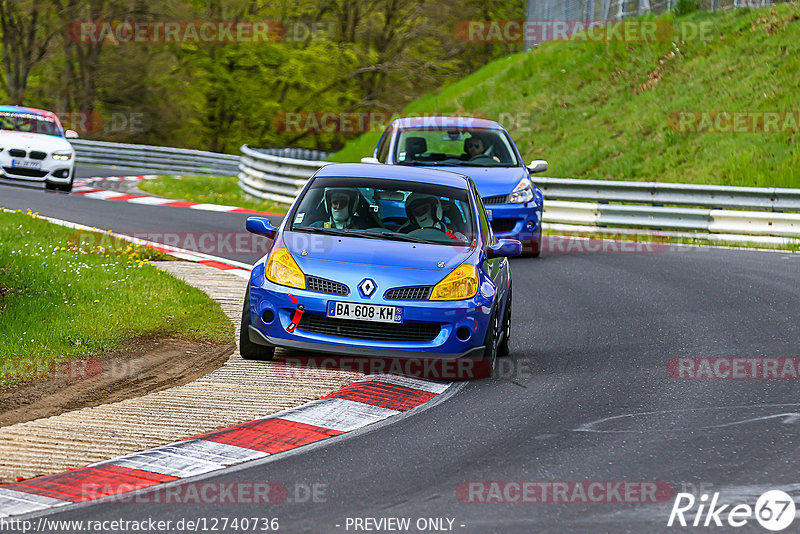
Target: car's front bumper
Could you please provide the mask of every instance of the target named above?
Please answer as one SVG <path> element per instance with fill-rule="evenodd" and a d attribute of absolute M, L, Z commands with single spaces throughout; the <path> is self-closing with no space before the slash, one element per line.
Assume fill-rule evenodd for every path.
<path fill-rule="evenodd" d="M 542 205 L 532 201 L 524 204 L 503 204 L 487 205 L 485 209 L 489 212 L 494 235 L 501 239 L 517 239 L 524 243 L 538 242 L 541 234 Z"/>
<path fill-rule="evenodd" d="M 65 161 L 61 160 L 55 160 L 49 155 L 43 160 L 35 160 L 41 163 L 41 167 L 37 169 L 33 169 L 24 167 L 16 167 L 12 165 L 12 160 L 17 159 L 13 157 L 5 150 L 0 153 L 0 176 L 7 179 L 31 181 L 36 182 L 48 182 L 58 184 L 65 184 L 70 182 L 72 178 L 75 162 L 74 158 Z"/>
<path fill-rule="evenodd" d="M 453 359 L 482 354 L 494 296 L 485 297 L 479 292 L 475 298 L 464 301 L 414 301 L 386 300 L 381 297 L 382 291 L 369 299 L 362 298 L 356 291 L 346 295 L 334 295 L 290 288 L 274 284 L 263 277 L 263 264 L 259 264 L 253 272 L 250 289 L 251 328 L 250 340 L 258 344 L 364 357 L 396 357 L 426 359 Z M 318 320 L 341 321 L 325 318 L 329 301 L 398 306 L 403 307 L 403 326 L 424 327 L 433 333 L 426 339 L 407 341 L 359 338 L 350 331 L 340 336 L 305 328 L 303 318 L 293 329 L 292 324 L 297 317 L 297 309 L 302 306 L 302 316 L 314 315 Z M 360 328 L 380 327 L 381 323 L 372 323 L 368 321 L 356 321 Z M 272 320 L 265 322 L 265 315 Z M 463 336 L 468 331 L 469 337 Z"/>

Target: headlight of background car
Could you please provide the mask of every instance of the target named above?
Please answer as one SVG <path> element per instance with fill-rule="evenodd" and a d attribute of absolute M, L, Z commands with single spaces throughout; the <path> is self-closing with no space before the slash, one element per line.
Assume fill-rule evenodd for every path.
<path fill-rule="evenodd" d="M 468 264 L 461 264 L 436 285 L 433 289 L 429 300 L 458 300 L 469 299 L 476 295 L 479 284 L 476 268 L 472 265 Z"/>
<path fill-rule="evenodd" d="M 71 151 L 55 151 L 52 155 L 53 159 L 62 161 L 66 161 L 72 158 L 73 156 L 73 152 Z"/>
<path fill-rule="evenodd" d="M 276 284 L 302 289 L 306 289 L 305 278 L 304 274 L 295 261 L 287 249 L 282 247 L 273 251 L 269 256 L 266 267 L 266 275 L 267 279 Z"/>
<path fill-rule="evenodd" d="M 533 200 L 534 194 L 531 181 L 527 178 L 523 178 L 509 196 L 508 203 L 524 203 Z"/>

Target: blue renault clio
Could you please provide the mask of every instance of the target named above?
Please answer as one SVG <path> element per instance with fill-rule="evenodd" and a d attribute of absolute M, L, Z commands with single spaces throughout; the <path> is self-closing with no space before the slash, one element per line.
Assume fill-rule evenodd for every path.
<path fill-rule="evenodd" d="M 407 166 L 422 166 L 454 171 L 469 176 L 474 181 L 486 206 L 494 233 L 500 238 L 516 239 L 522 241 L 523 255 L 540 256 L 543 204 L 543 194 L 531 179 L 532 174 L 546 171 L 548 166 L 545 160 L 535 160 L 526 166 L 521 155 L 507 131 L 497 122 L 480 118 L 435 116 L 437 117 L 408 117 L 394 120 L 383 133 L 372 156 L 363 158 L 362 162 L 380 163 Z"/>
<path fill-rule="evenodd" d="M 240 353 L 245 359 L 272 359 L 276 347 L 372 358 L 397 358 L 423 360 L 478 360 L 493 368 L 496 356 L 507 354 L 511 328 L 512 281 L 507 257 L 520 254 L 520 241 L 495 238 L 474 181 L 465 175 L 431 169 L 365 164 L 332 164 L 321 168 L 310 178 L 277 229 L 266 218 L 250 217 L 245 224 L 248 231 L 274 239 L 269 252 L 253 267 L 244 303 L 240 341 Z"/>

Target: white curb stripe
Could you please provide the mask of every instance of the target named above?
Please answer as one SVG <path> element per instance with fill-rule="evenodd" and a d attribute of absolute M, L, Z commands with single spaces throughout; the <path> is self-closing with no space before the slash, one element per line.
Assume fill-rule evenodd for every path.
<path fill-rule="evenodd" d="M 70 502 L 43 496 L 25 493 L 7 489 L 0 487 L 0 517 L 7 517 L 11 515 L 16 515 L 68 504 Z"/>
<path fill-rule="evenodd" d="M 436 394 L 441 394 L 449 388 L 452 382 L 435 382 L 423 379 L 414 378 L 397 375 L 383 375 L 377 374 L 375 375 L 368 375 L 356 382 L 371 381 L 375 381 L 389 383 Z"/>
<path fill-rule="evenodd" d="M 134 198 L 129 199 L 127 202 L 139 204 L 154 205 L 159 205 L 168 203 L 173 201 L 170 199 L 162 198 L 158 197 L 143 196 Z"/>
<path fill-rule="evenodd" d="M 208 461 L 167 450 L 161 447 L 129 455 L 92 465 L 89 467 L 101 467 L 105 465 L 113 465 L 124 467 L 181 478 L 184 478 L 222 469 L 227 466 L 221 463 Z"/>
<path fill-rule="evenodd" d="M 276 415 L 281 419 L 297 422 L 344 432 L 348 432 L 401 413 L 399 411 L 339 398 L 327 398 L 311 402 L 305 405 L 287 410 Z"/>
<path fill-rule="evenodd" d="M 124 196 L 127 194 L 123 193 L 114 191 L 101 191 L 97 192 L 92 192 L 84 194 L 83 196 L 89 198 L 102 199 L 104 200 L 116 197 Z"/>
<path fill-rule="evenodd" d="M 192 439 L 167 445 L 160 449 L 168 452 L 186 456 L 192 458 L 192 457 L 211 462 L 219 463 L 225 466 L 266 457 L 270 454 L 229 444 L 197 439 Z"/>
<path fill-rule="evenodd" d="M 203 203 L 198 204 L 194 204 L 188 208 L 192 209 L 207 211 L 227 212 L 238 209 L 240 209 L 234 206 L 220 205 L 211 204 Z"/>

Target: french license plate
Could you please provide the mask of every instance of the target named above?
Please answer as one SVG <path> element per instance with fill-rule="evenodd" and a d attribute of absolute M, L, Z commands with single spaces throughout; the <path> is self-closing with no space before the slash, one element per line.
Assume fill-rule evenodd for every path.
<path fill-rule="evenodd" d="M 403 307 L 345 302 L 328 301 L 327 316 L 333 318 L 360 320 L 391 323 L 403 323 Z"/>
<path fill-rule="evenodd" d="M 22 160 L 18 159 L 12 159 L 11 166 L 14 167 L 26 168 L 35 169 L 41 169 L 42 163 L 41 161 Z"/>

